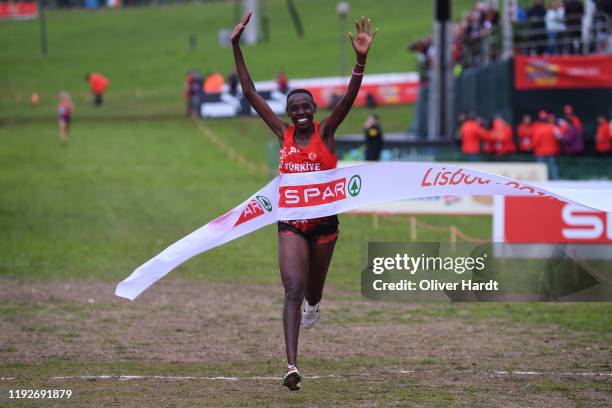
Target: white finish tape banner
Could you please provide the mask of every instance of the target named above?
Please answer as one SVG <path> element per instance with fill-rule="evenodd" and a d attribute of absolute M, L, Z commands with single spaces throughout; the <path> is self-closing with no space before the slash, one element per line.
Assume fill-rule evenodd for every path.
<path fill-rule="evenodd" d="M 464 167 L 439 163 L 419 163 L 395 162 L 373 164 L 316 172 L 288 174 L 281 174 L 241 204 L 173 244 L 138 268 L 127 278 L 118 284 L 115 295 L 133 300 L 151 285 L 182 263 L 196 255 L 280 220 L 306 219 L 337 214 L 375 203 L 407 199 L 449 195 L 494 195 L 548 197 L 612 213 L 612 190 L 596 190 L 548 187 L 544 189 L 534 184 Z"/>

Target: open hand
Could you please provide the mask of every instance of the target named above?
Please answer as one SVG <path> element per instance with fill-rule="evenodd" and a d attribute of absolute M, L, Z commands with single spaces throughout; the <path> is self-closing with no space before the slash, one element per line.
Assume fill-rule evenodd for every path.
<path fill-rule="evenodd" d="M 369 18 L 367 20 L 367 24 L 364 16 L 361 16 L 361 22 L 355 19 L 356 35 L 351 32 L 348 34 L 352 43 L 354 49 L 357 55 L 363 57 L 367 56 L 368 51 L 379 29 L 375 29 L 371 35 L 371 22 Z"/>
<path fill-rule="evenodd" d="M 242 18 L 238 25 L 234 28 L 231 34 L 230 38 L 232 43 L 238 43 L 245 28 L 249 21 L 252 14 L 252 11 L 248 11 Z"/>

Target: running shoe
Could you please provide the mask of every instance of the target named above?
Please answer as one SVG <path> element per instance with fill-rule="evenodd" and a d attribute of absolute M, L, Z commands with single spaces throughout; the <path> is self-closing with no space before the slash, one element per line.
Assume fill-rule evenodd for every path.
<path fill-rule="evenodd" d="M 309 329 L 313 327 L 318 321 L 320 317 L 320 312 L 319 303 L 314 306 L 310 306 L 306 301 L 303 311 L 302 318 L 302 324 L 305 329 Z"/>
<path fill-rule="evenodd" d="M 282 385 L 288 387 L 290 391 L 295 391 L 300 390 L 301 386 L 301 376 L 296 366 L 290 366 L 287 372 L 282 381 Z"/>

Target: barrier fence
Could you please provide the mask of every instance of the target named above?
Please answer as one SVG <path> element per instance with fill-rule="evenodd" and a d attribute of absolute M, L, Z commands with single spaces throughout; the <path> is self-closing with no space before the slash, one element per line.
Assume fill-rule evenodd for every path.
<path fill-rule="evenodd" d="M 409 235 L 412 242 L 418 242 L 418 232 L 419 228 L 428 231 L 449 234 L 449 240 L 453 253 L 456 249 L 456 246 L 459 240 L 469 243 L 476 244 L 482 244 L 491 242 L 491 239 L 484 239 L 472 237 L 460 230 L 456 225 L 452 224 L 448 226 L 442 226 L 430 224 L 420 220 L 415 215 L 409 215 L 408 219 Z M 405 221 L 406 216 L 374 213 L 376 214 L 372 214 L 372 225 L 373 229 L 378 230 L 380 227 L 380 219 L 388 220 Z"/>
<path fill-rule="evenodd" d="M 516 53 L 526 55 L 590 54 L 599 53 L 612 53 L 612 19 L 608 14 L 601 12 L 595 12 L 592 16 L 586 17 L 582 15 L 566 15 L 562 22 L 566 28 L 558 31 L 547 30 L 544 19 L 533 18 L 526 22 L 514 24 L 513 48 Z M 485 66 L 502 58 L 503 34 L 501 29 L 496 27 L 486 30 L 481 30 L 481 34 L 461 39 L 461 64 L 465 67 Z"/>

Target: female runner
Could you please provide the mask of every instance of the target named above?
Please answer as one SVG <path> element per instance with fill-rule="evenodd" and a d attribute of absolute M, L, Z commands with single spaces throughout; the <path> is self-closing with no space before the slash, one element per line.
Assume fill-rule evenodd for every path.
<path fill-rule="evenodd" d="M 371 23 L 362 16 L 361 21 L 355 21 L 356 34 L 348 33 L 356 54 L 356 60 L 347 91 L 333 109 L 330 115 L 319 123 L 313 120 L 316 107 L 311 93 L 304 89 L 295 89 L 287 95 L 287 113 L 293 124 L 288 124 L 274 114 L 262 97 L 258 95 L 245 64 L 240 46 L 240 38 L 251 16 L 249 11 L 231 33 L 231 39 L 236 68 L 244 94 L 252 106 L 277 137 L 281 146 L 279 173 L 291 173 L 335 169 L 337 162 L 335 153 L 334 133 L 349 112 L 358 93 L 363 77 L 368 51 L 377 31 L 370 33 Z M 338 235 L 338 219 L 335 215 L 313 219 L 290 221 L 279 221 L 278 226 L 280 272 L 285 293 L 283 312 L 283 324 L 288 365 L 288 370 L 281 383 L 293 391 L 301 389 L 301 376 L 296 366 L 300 319 L 308 330 L 319 320 L 319 306 L 326 276 Z M 305 297 L 306 303 L 301 317 L 300 310 Z"/>
<path fill-rule="evenodd" d="M 71 121 L 71 117 L 74 110 L 74 105 L 72 101 L 69 93 L 65 92 L 61 92 L 59 95 L 59 102 L 57 107 L 58 115 L 58 122 L 60 133 L 60 141 L 63 146 L 66 145 Z"/>

